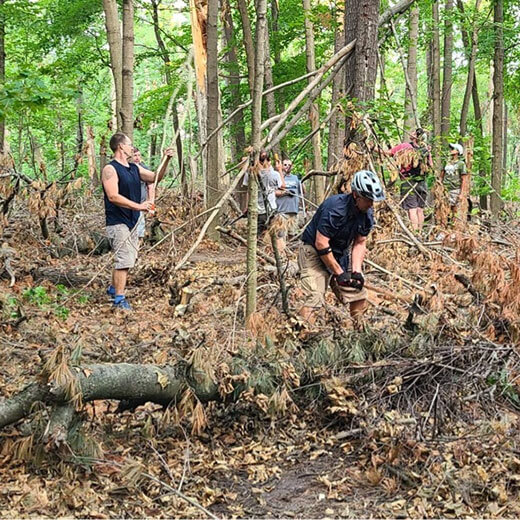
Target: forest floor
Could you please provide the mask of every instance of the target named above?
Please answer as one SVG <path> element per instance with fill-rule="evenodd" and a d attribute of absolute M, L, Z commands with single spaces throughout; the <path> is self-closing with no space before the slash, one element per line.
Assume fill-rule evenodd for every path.
<path fill-rule="evenodd" d="M 259 315 L 251 332 L 244 329 L 245 248 L 225 236 L 221 245 L 205 239 L 184 269 L 172 269 L 197 237 L 200 225 L 195 221 L 156 246 L 145 242 L 137 268 L 130 274 L 128 296 L 135 312 L 113 311 L 105 293 L 111 267 L 111 254 L 76 253 L 82 241 L 92 250 L 91 231 L 103 231 L 103 212 L 98 200 L 86 199 L 60 213 L 61 230 L 45 241 L 22 207 L 16 209 L 3 235 L 4 258 L 9 256 L 15 284 L 5 271 L 0 279 L 1 397 L 10 397 L 41 374 L 43 364 L 59 348 L 75 363 L 145 363 L 163 365 L 183 360 L 205 362 L 217 379 L 228 373 L 231 358 L 256 357 L 255 383 L 238 400 L 201 405 L 190 395 L 176 408 L 149 404 L 121 412 L 115 402 L 97 401 L 83 405 L 82 447 L 44 445 L 35 433 L 35 423 L 48 421 L 45 410 L 35 409 L 31 419 L 0 431 L 0 517 L 206 517 L 201 507 L 218 517 L 386 518 L 461 517 L 520 517 L 519 376 L 518 254 L 520 242 L 517 222 L 489 228 L 476 221 L 461 230 L 448 230 L 442 238 L 434 228 L 423 239 L 427 253 L 420 253 L 386 209 L 378 212 L 378 226 L 370 238 L 368 258 L 379 267 L 366 267 L 366 278 L 372 287 L 365 332 L 354 335 L 348 315 L 331 301 L 311 339 L 305 339 L 296 318 L 282 314 L 276 274 L 270 266 L 259 266 Z M 183 209 L 171 193 L 158 206 L 173 208 L 160 216 L 166 234 L 202 211 L 199 205 Z M 295 310 L 301 300 L 297 277 L 288 269 L 291 310 Z M 330 346 L 343 336 L 348 354 L 348 363 Z M 193 297 L 187 307 L 178 305 L 183 286 L 190 289 Z M 294 371 L 305 355 L 307 380 Z M 286 258 L 296 263 L 297 242 L 292 243 Z M 453 277 L 462 273 L 470 283 L 471 292 Z M 267 367 L 280 368 L 274 384 Z M 244 221 L 234 227 L 244 235 Z M 353 369 L 364 372 L 362 378 L 352 375 Z"/>

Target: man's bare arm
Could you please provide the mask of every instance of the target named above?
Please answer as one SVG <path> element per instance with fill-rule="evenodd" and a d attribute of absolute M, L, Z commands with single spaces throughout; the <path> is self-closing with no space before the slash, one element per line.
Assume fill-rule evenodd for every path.
<path fill-rule="evenodd" d="M 157 182 L 161 181 L 165 174 L 169 163 L 174 153 L 174 148 L 167 148 L 164 153 L 164 156 L 159 169 L 157 173 Z M 143 182 L 150 183 L 155 183 L 156 174 L 152 171 L 142 167 L 141 165 L 138 165 L 140 177 Z"/>
<path fill-rule="evenodd" d="M 360 273 L 362 272 L 362 265 L 366 252 L 366 246 L 367 238 L 364 236 L 358 235 L 355 240 L 353 245 L 352 252 L 352 271 Z"/>
<path fill-rule="evenodd" d="M 134 202 L 127 198 L 119 194 L 118 183 L 118 177 L 113 166 L 107 165 L 103 168 L 102 175 L 102 183 L 108 199 L 117 206 L 138 211 L 146 211 L 151 208 L 151 204 L 148 202 L 141 204 Z"/>

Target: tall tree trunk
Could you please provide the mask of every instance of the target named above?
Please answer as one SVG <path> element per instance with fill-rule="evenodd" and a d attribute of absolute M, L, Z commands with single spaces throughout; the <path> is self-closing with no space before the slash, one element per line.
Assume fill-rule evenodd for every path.
<path fill-rule="evenodd" d="M 254 47 L 252 31 L 248 13 L 246 0 L 237 0 L 237 4 L 240 14 L 242 23 L 243 39 L 245 50 L 247 63 L 248 77 L 248 82 L 251 95 L 252 96 L 254 87 L 255 59 L 255 47 Z"/>
<path fill-rule="evenodd" d="M 233 22 L 229 0 L 223 0 L 222 5 L 223 16 L 224 36 L 227 48 L 226 59 L 228 66 L 229 79 L 227 80 L 233 102 L 231 106 L 232 111 L 235 106 L 243 104 L 240 89 L 239 68 Z M 231 133 L 235 137 L 231 139 L 231 161 L 234 165 L 243 155 L 246 145 L 244 120 L 242 114 L 238 113 L 231 120 Z"/>
<path fill-rule="evenodd" d="M 461 25 L 461 30 L 462 38 L 468 60 L 468 78 L 461 112 L 460 129 L 460 134 L 464 137 L 467 131 L 467 118 L 469 110 L 470 95 L 473 103 L 475 123 L 476 122 L 478 134 L 481 140 L 483 136 L 483 129 L 482 112 L 480 102 L 475 70 L 476 58 L 478 47 L 478 26 L 476 23 L 476 19 L 481 0 L 476 0 L 475 7 L 475 19 L 473 22 L 473 28 L 471 42 L 462 20 Z M 480 195 L 480 207 L 485 210 L 488 209 L 487 195 Z M 457 0 L 457 6 L 461 14 L 462 19 L 464 17 L 464 6 L 462 0 Z M 478 174 L 480 178 L 486 178 L 486 171 L 481 167 Z"/>
<path fill-rule="evenodd" d="M 134 11 L 133 0 L 123 0 L 123 8 L 122 69 L 122 90 L 121 109 L 122 131 L 131 139 L 133 139 L 133 79 L 134 57 Z"/>
<path fill-rule="evenodd" d="M 493 217 L 497 218 L 501 212 L 502 206 L 501 193 L 502 185 L 503 163 L 503 117 L 504 97 L 503 92 L 504 82 L 503 78 L 504 68 L 504 52 L 503 29 L 504 14 L 503 9 L 503 0 L 494 0 L 494 63 L 493 86 L 494 90 L 493 103 L 493 113 L 492 160 L 492 171 L 491 184 L 493 189 L 490 199 L 491 204 L 490 207 Z"/>
<path fill-rule="evenodd" d="M 509 114 L 507 104 L 504 99 L 503 116 L 503 171 L 507 174 L 508 152 L 508 131 L 507 133 Z"/>
<path fill-rule="evenodd" d="M 161 57 L 164 63 L 166 83 L 170 86 L 172 86 L 171 68 L 170 70 L 171 62 L 170 56 L 161 35 L 160 28 L 158 8 L 160 0 L 151 0 L 152 8 L 152 17 L 155 37 L 158 45 Z M 186 168 L 183 151 L 182 138 L 179 129 L 179 119 L 176 104 L 172 108 L 172 113 L 173 129 L 176 136 L 175 142 L 180 175 L 183 194 L 187 194 L 188 189 L 186 175 Z"/>
<path fill-rule="evenodd" d="M 207 105 L 207 131 L 209 136 L 218 126 L 219 118 L 219 107 L 218 64 L 218 0 L 208 0 L 207 39 Z M 219 141 L 217 132 L 209 141 L 206 149 L 207 155 L 207 169 L 206 192 L 207 208 L 215 207 L 220 198 L 219 179 Z M 212 220 L 212 222 L 208 229 L 208 237 L 213 240 L 219 241 L 219 234 L 215 228 L 218 224 L 218 218 Z"/>
<path fill-rule="evenodd" d="M 433 0 L 432 8 L 433 22 L 431 46 L 431 60 L 432 82 L 432 116 L 434 143 L 433 150 L 433 157 L 435 170 L 439 171 L 441 167 L 440 142 L 441 130 L 441 103 L 440 72 L 440 48 L 439 25 L 439 7 L 438 0 Z"/>
<path fill-rule="evenodd" d="M 441 134 L 445 143 L 448 140 L 450 131 L 451 96 L 453 77 L 453 24 L 452 19 L 454 0 L 446 0 L 445 5 L 445 22 L 444 45 L 443 76 L 442 96 L 441 115 Z"/>
<path fill-rule="evenodd" d="M 467 131 L 467 120 L 469 111 L 470 99 L 471 99 L 476 79 L 475 74 L 475 67 L 478 45 L 478 31 L 479 27 L 476 20 L 481 0 L 476 0 L 475 5 L 475 17 L 473 21 L 473 28 L 471 36 L 471 41 L 464 25 L 464 20 L 462 20 L 461 27 L 462 37 L 468 59 L 468 73 L 464 97 L 461 111 L 460 122 L 460 132 L 461 136 L 465 136 Z M 462 0 L 457 0 L 457 6 L 462 15 L 464 14 L 464 8 Z"/>
<path fill-rule="evenodd" d="M 409 22 L 409 41 L 407 61 L 407 72 L 409 87 L 407 86 L 405 94 L 405 115 L 404 126 L 405 132 L 411 132 L 416 126 L 415 116 L 414 112 L 417 108 L 417 47 L 419 27 L 419 8 L 416 4 L 410 11 Z"/>
<path fill-rule="evenodd" d="M 117 0 L 103 0 L 103 6 L 105 14 L 105 21 L 110 57 L 110 65 L 113 77 L 115 93 L 115 115 L 117 122 L 117 129 L 122 130 L 121 110 L 123 78 L 122 77 L 122 67 L 123 57 L 121 32 L 118 13 Z"/>
<path fill-rule="evenodd" d="M 0 85 L 3 85 L 5 81 L 5 63 L 6 59 L 5 46 L 5 17 L 3 11 L 5 0 L 0 0 Z M 0 154 L 4 152 L 5 134 L 5 118 L 1 117 L 0 120 Z"/>
<path fill-rule="evenodd" d="M 355 54 L 355 74 L 354 97 L 363 102 L 370 101 L 374 99 L 377 70 L 378 23 L 379 19 L 380 0 L 361 0 L 356 36 L 357 40 Z"/>
<path fill-rule="evenodd" d="M 272 26 L 271 26 L 273 46 L 272 47 L 274 63 L 275 67 L 279 66 L 281 62 L 281 52 L 279 40 L 279 24 L 278 26 L 279 13 L 278 0 L 272 0 L 271 5 L 271 14 Z M 284 111 L 285 103 L 283 89 L 279 89 L 275 94 L 277 110 L 280 113 Z"/>
<path fill-rule="evenodd" d="M 257 266 L 256 261 L 257 239 L 257 209 L 258 187 L 257 178 L 259 149 L 261 145 L 261 131 L 262 99 L 264 76 L 265 53 L 264 44 L 267 37 L 266 0 L 257 0 L 256 45 L 254 68 L 254 84 L 252 102 L 252 144 L 255 156 L 254 167 L 250 168 L 249 175 L 248 192 L 249 196 L 248 217 L 247 262 L 246 320 L 248 320 L 256 310 Z"/>
<path fill-rule="evenodd" d="M 311 19 L 311 0 L 303 0 L 304 19 L 306 44 L 306 66 L 307 72 L 313 72 L 316 70 L 315 57 L 314 29 Z M 311 125 L 311 131 L 314 133 L 311 139 L 313 152 L 313 168 L 318 171 L 323 170 L 321 151 L 321 138 L 319 130 L 320 123 L 319 119 L 318 98 L 311 106 L 309 110 L 309 117 Z M 315 203 L 320 204 L 324 198 L 325 186 L 325 178 L 321 176 L 314 176 L 314 187 Z M 309 84 L 313 79 L 309 78 Z"/>
<path fill-rule="evenodd" d="M 355 1 L 347 1 L 345 4 L 344 25 L 345 37 L 345 45 L 357 38 L 357 27 L 360 7 L 360 3 Z M 354 93 L 355 75 L 355 68 L 356 54 L 355 50 L 353 51 L 345 62 L 345 95 L 348 97 L 353 97 Z"/>
<path fill-rule="evenodd" d="M 270 52 L 270 48 L 269 31 L 264 46 L 265 57 L 264 74 L 265 75 L 264 82 L 264 86 L 265 90 L 271 89 L 274 85 L 272 70 L 271 56 Z M 270 119 L 276 116 L 277 111 L 276 108 L 275 95 L 273 91 L 265 95 L 265 101 L 267 110 L 268 118 Z M 279 151 L 279 146 L 274 150 L 277 154 Z"/>
<path fill-rule="evenodd" d="M 339 160 L 341 156 L 342 144 L 344 132 L 342 132 L 341 119 L 337 111 L 331 117 L 329 128 L 328 144 L 327 163 L 327 170 L 330 170 L 335 163 Z M 344 75 L 337 73 L 333 81 L 331 100 L 331 110 L 339 101 L 341 96 L 344 83 Z M 334 53 L 338 52 L 345 44 L 345 35 L 343 29 L 343 23 L 338 20 L 335 29 L 335 40 Z"/>
<path fill-rule="evenodd" d="M 347 95 L 355 99 L 362 104 L 374 99 L 375 87 L 377 72 L 377 61 L 378 29 L 380 0 L 361 0 L 357 2 L 347 2 L 345 10 L 345 30 L 346 40 L 351 41 L 356 38 L 356 45 L 353 55 L 353 59 L 346 62 L 345 90 Z M 348 141 L 351 137 L 351 120 L 347 113 L 345 136 Z"/>

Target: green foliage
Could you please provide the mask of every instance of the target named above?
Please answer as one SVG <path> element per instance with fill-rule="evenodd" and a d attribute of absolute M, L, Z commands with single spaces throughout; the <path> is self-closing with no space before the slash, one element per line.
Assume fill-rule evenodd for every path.
<path fill-rule="evenodd" d="M 38 305 L 40 308 L 52 302 L 50 295 L 47 292 L 47 288 L 40 286 L 36 287 L 32 287 L 27 289 L 23 291 L 23 297 L 31 303 Z"/>

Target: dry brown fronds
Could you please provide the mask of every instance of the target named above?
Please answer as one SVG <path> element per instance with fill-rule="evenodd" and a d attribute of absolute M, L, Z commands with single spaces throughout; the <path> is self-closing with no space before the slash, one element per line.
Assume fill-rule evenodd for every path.
<path fill-rule="evenodd" d="M 82 407 L 82 393 L 76 377 L 71 370 L 68 364 L 69 360 L 65 353 L 63 346 L 58 346 L 51 354 L 49 358 L 44 365 L 40 376 L 45 382 L 53 387 L 52 391 L 57 392 L 63 391 L 67 399 L 78 409 Z"/>
<path fill-rule="evenodd" d="M 259 339 L 263 339 L 269 330 L 269 328 L 265 321 L 264 317 L 260 312 L 256 312 L 251 314 L 249 318 L 246 326 L 249 331 L 253 337 Z"/>

